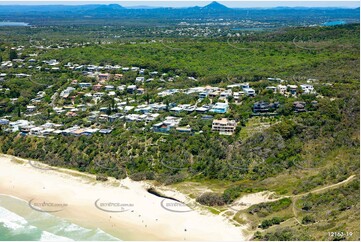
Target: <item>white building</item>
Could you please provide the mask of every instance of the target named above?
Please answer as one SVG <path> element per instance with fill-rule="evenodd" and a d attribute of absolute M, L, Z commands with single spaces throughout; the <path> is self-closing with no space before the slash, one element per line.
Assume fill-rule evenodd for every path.
<path fill-rule="evenodd" d="M 277 91 L 277 87 L 273 86 L 268 86 L 267 85 L 266 90 L 270 90 L 274 93 L 278 92 Z"/>
<path fill-rule="evenodd" d="M 34 112 L 36 110 L 36 106 L 32 105 L 28 105 L 27 108 L 27 112 Z"/>
<path fill-rule="evenodd" d="M 106 91 L 110 91 L 114 90 L 114 86 L 112 85 L 107 85 L 104 87 Z"/>
<path fill-rule="evenodd" d="M 255 90 L 251 88 L 244 88 L 243 90 L 247 96 L 255 96 Z"/>
<path fill-rule="evenodd" d="M 278 85 L 277 88 L 279 93 L 284 94 L 287 92 L 287 86 L 283 85 Z"/>
<path fill-rule="evenodd" d="M 316 92 L 315 91 L 313 86 L 308 84 L 301 84 L 300 86 L 303 91 L 303 93 L 307 94 L 311 94 Z"/>
<path fill-rule="evenodd" d="M 136 77 L 135 82 L 136 83 L 143 83 L 145 80 L 145 78 L 143 77 Z"/>
<path fill-rule="evenodd" d="M 234 120 L 228 120 L 227 118 L 223 118 L 220 120 L 213 120 L 212 127 L 212 131 L 220 132 L 219 133 L 219 134 L 232 135 L 234 132 L 236 128 L 237 124 Z"/>
<path fill-rule="evenodd" d="M 68 87 L 60 93 L 60 96 L 64 98 L 67 98 L 71 92 L 75 90 L 76 89 L 72 87 Z"/>
<path fill-rule="evenodd" d="M 230 89 L 228 89 L 220 93 L 220 98 L 229 98 L 227 97 L 232 96 L 232 90 Z"/>

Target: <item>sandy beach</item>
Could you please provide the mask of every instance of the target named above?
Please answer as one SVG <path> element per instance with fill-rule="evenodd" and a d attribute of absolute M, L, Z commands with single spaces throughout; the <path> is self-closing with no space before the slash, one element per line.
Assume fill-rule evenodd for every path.
<path fill-rule="evenodd" d="M 244 228 L 233 225 L 225 218 L 200 209 L 187 207 L 174 201 L 155 196 L 147 192 L 148 183 L 142 182 L 136 182 L 126 179 L 119 181 L 112 179 L 106 182 L 96 182 L 95 176 L 66 169 L 53 169 L 40 163 L 34 162 L 30 164 L 28 160 L 5 155 L 0 155 L 0 194 L 11 195 L 27 201 L 32 208 L 41 210 L 66 219 L 81 226 L 100 229 L 122 240 L 179 240 L 237 241 L 246 240 L 242 232 Z M 185 195 L 173 191 L 179 198 Z"/>

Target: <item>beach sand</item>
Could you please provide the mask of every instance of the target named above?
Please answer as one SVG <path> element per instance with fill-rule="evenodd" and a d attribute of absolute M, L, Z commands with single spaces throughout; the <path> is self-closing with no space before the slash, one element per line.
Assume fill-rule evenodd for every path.
<path fill-rule="evenodd" d="M 63 169 L 52 170 L 40 163 L 33 162 L 31 166 L 26 159 L 15 158 L 7 155 L 0 155 L 0 194 L 11 195 L 30 202 L 29 206 L 46 211 L 84 227 L 99 228 L 108 233 L 123 240 L 179 240 L 238 241 L 246 240 L 242 232 L 244 228 L 233 225 L 225 218 L 197 208 L 191 209 L 176 202 L 158 197 L 147 192 L 148 183 L 142 182 L 136 182 L 126 179 L 118 181 L 114 179 L 104 182 L 95 182 L 95 176 L 71 170 Z M 173 191 L 177 197 L 185 197 L 183 195 Z M 33 167 L 37 166 L 43 169 Z"/>

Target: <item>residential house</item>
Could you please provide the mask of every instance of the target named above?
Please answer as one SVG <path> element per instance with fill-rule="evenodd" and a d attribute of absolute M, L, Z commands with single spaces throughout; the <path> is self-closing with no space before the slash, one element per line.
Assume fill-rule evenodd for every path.
<path fill-rule="evenodd" d="M 270 103 L 262 101 L 254 103 L 253 108 L 253 112 L 256 113 L 268 112 L 273 111 L 279 107 L 279 103 L 278 102 L 274 103 Z"/>
<path fill-rule="evenodd" d="M 212 120 L 213 118 L 213 116 L 209 115 L 202 115 L 201 118 L 203 120 Z"/>
<path fill-rule="evenodd" d="M 143 83 L 145 80 L 145 78 L 143 77 L 136 77 L 135 82 L 136 83 Z"/>
<path fill-rule="evenodd" d="M 314 87 L 312 85 L 308 84 L 301 84 L 300 86 L 304 94 L 311 94 L 315 93 Z"/>
<path fill-rule="evenodd" d="M 143 118 L 142 120 L 141 115 L 137 114 L 127 114 L 129 115 L 125 115 L 125 120 L 128 122 L 132 122 L 137 121 L 135 122 L 142 121 L 143 121 Z"/>
<path fill-rule="evenodd" d="M 159 93 L 158 92 L 158 96 L 164 97 L 170 95 L 172 95 L 179 92 L 179 90 L 177 89 L 168 89 L 170 90 L 165 90 Z"/>
<path fill-rule="evenodd" d="M 145 91 L 144 88 L 138 88 L 137 91 L 138 94 L 144 94 Z"/>
<path fill-rule="evenodd" d="M 71 92 L 75 90 L 76 89 L 72 87 L 68 87 L 60 93 L 60 96 L 63 98 L 67 98 L 70 94 Z"/>
<path fill-rule="evenodd" d="M 220 120 L 213 120 L 212 127 L 212 131 L 220 132 L 219 133 L 219 134 L 232 135 L 234 132 L 236 128 L 237 124 L 234 120 L 228 120 L 227 118 L 223 118 Z"/>
<path fill-rule="evenodd" d="M 84 111 L 88 110 L 87 109 L 85 104 L 80 104 L 78 105 L 77 106 L 78 110 Z"/>
<path fill-rule="evenodd" d="M 30 128 L 29 134 L 34 135 L 41 135 L 42 133 L 40 132 L 44 130 L 43 129 L 42 127 L 32 127 L 34 128 Z"/>
<path fill-rule="evenodd" d="M 62 109 L 64 108 L 58 107 L 54 107 L 53 109 L 57 114 L 61 114 L 61 113 L 66 111 Z"/>
<path fill-rule="evenodd" d="M 110 91 L 108 94 L 108 96 L 114 96 L 112 97 L 116 96 L 116 93 L 114 91 Z"/>
<path fill-rule="evenodd" d="M 255 96 L 255 90 L 251 88 L 244 88 L 243 90 L 247 96 Z"/>
<path fill-rule="evenodd" d="M 92 122 L 96 121 L 97 117 L 96 115 L 91 115 L 87 117 L 88 121 Z"/>
<path fill-rule="evenodd" d="M 54 66 L 59 64 L 59 62 L 57 60 L 53 59 L 52 59 L 48 61 L 43 61 L 43 63 L 45 63 L 51 66 Z"/>
<path fill-rule="evenodd" d="M 25 111 L 30 112 L 34 112 L 36 110 L 36 106 L 32 105 L 28 105 L 27 108 L 27 110 Z"/>
<path fill-rule="evenodd" d="M 160 123 L 153 125 L 153 131 L 156 132 L 166 133 L 170 131 L 170 129 L 178 127 L 179 123 L 182 119 L 183 118 L 172 117 L 174 116 L 167 116 L 164 121 Z"/>
<path fill-rule="evenodd" d="M 222 114 L 227 112 L 229 107 L 228 103 L 216 103 L 215 106 L 214 104 L 210 110 L 210 112 L 218 113 L 222 113 Z"/>
<path fill-rule="evenodd" d="M 123 74 L 115 74 L 114 77 L 115 80 L 119 80 L 123 78 Z"/>
<path fill-rule="evenodd" d="M 112 131 L 112 129 L 101 129 L 100 128 L 99 133 L 104 134 L 110 134 Z"/>
<path fill-rule="evenodd" d="M 179 107 L 174 107 L 169 110 L 170 111 L 174 113 L 178 113 L 177 114 L 181 112 L 182 110 L 183 112 L 183 108 Z"/>
<path fill-rule="evenodd" d="M 126 85 L 121 85 L 117 87 L 117 90 L 122 92 L 123 91 L 126 89 Z"/>
<path fill-rule="evenodd" d="M 297 112 L 304 112 L 306 111 L 305 106 L 306 108 L 306 103 L 302 101 L 297 101 L 293 103 L 294 111 Z"/>
<path fill-rule="evenodd" d="M 137 86 L 135 85 L 129 85 L 127 88 L 127 92 L 132 94 L 133 93 L 137 90 Z"/>
<path fill-rule="evenodd" d="M 170 129 L 178 127 L 179 123 L 180 122 L 182 118 L 172 117 L 174 116 L 167 116 L 164 121 L 153 125 L 153 131 L 155 132 L 159 132 L 166 133 L 170 131 Z"/>
<path fill-rule="evenodd" d="M 95 91 L 100 91 L 101 90 L 103 86 L 99 83 L 95 85 L 94 84 L 93 89 Z"/>
<path fill-rule="evenodd" d="M 183 110 L 189 113 L 194 112 L 196 108 L 196 106 L 187 105 L 186 108 L 185 106 Z"/>
<path fill-rule="evenodd" d="M 109 81 L 111 78 L 111 74 L 107 73 L 101 73 L 99 74 L 98 74 L 97 78 L 100 83 L 103 83 Z"/>
<path fill-rule="evenodd" d="M 246 89 L 250 88 L 249 83 L 241 83 L 240 86 L 242 89 Z"/>
<path fill-rule="evenodd" d="M 109 110 L 109 108 L 107 107 L 100 107 L 99 110 L 100 112 L 107 113 Z"/>
<path fill-rule="evenodd" d="M 166 104 L 160 103 L 162 104 L 157 103 L 154 103 L 149 105 L 151 107 L 152 111 L 155 111 L 166 110 L 167 108 Z"/>
<path fill-rule="evenodd" d="M 31 129 L 35 127 L 34 125 L 26 125 L 22 126 L 19 126 L 19 131 L 22 132 L 20 133 L 24 135 L 29 134 Z"/>
<path fill-rule="evenodd" d="M 216 91 L 209 93 L 209 98 L 214 98 L 220 95 L 220 91 Z"/>
<path fill-rule="evenodd" d="M 70 111 L 65 114 L 67 117 L 73 117 L 77 116 L 77 113 Z"/>
<path fill-rule="evenodd" d="M 67 106 L 63 106 L 63 109 L 67 111 L 70 111 L 76 107 L 69 105 Z"/>
<path fill-rule="evenodd" d="M 230 97 L 228 96 L 232 96 L 232 90 L 230 89 L 228 89 L 220 93 L 220 98 L 224 98 L 223 99 Z"/>
<path fill-rule="evenodd" d="M 125 106 L 123 110 L 125 111 L 123 112 L 127 112 L 125 113 L 129 112 L 134 109 L 134 106 Z"/>
<path fill-rule="evenodd" d="M 202 107 L 198 107 L 194 110 L 199 113 L 204 113 L 208 111 L 210 109 L 208 108 L 207 108 L 203 106 Z"/>
<path fill-rule="evenodd" d="M 277 91 L 277 87 L 273 86 L 268 86 L 267 85 L 266 90 L 270 90 L 274 93 L 278 92 Z"/>
<path fill-rule="evenodd" d="M 55 129 L 49 128 L 47 129 L 43 129 L 45 130 L 40 131 L 40 134 L 44 136 L 47 136 L 51 134 L 55 131 Z"/>
<path fill-rule="evenodd" d="M 234 92 L 233 95 L 233 97 L 235 101 L 239 101 L 241 96 L 241 93 L 239 92 Z"/>
<path fill-rule="evenodd" d="M 98 132 L 100 130 L 96 128 L 92 129 L 93 128 L 87 128 L 86 130 L 85 128 L 82 134 L 83 135 L 89 136 L 94 134 Z"/>
<path fill-rule="evenodd" d="M 177 132 L 184 133 L 191 133 L 192 131 L 192 130 L 189 125 L 185 127 L 177 127 L 176 130 Z"/>
<path fill-rule="evenodd" d="M 115 89 L 113 85 L 107 85 L 103 88 L 105 88 L 105 91 L 113 91 Z"/>
<path fill-rule="evenodd" d="M 152 109 L 150 106 L 146 105 L 140 105 L 135 109 L 134 110 L 135 112 L 139 112 L 143 114 L 149 113 L 153 110 Z"/>
<path fill-rule="evenodd" d="M 270 77 L 272 78 L 267 78 L 268 81 L 275 81 L 282 82 L 283 80 L 279 78 L 274 78 Z"/>
<path fill-rule="evenodd" d="M 160 114 L 158 113 L 151 113 L 153 114 L 148 114 L 145 120 L 146 122 L 150 122 L 155 120 Z"/>
<path fill-rule="evenodd" d="M 278 85 L 277 88 L 279 93 L 284 94 L 286 94 L 287 90 L 287 86 L 283 85 Z"/>
<path fill-rule="evenodd" d="M 11 132 L 15 132 L 20 130 L 20 127 L 24 127 L 28 126 L 32 124 L 33 123 L 27 120 L 18 120 L 14 122 L 9 122 L 10 129 L 13 131 Z"/>
<path fill-rule="evenodd" d="M 153 130 L 154 132 L 167 133 L 169 132 L 171 128 L 170 125 L 165 124 L 162 122 L 158 123 L 153 125 Z"/>
<path fill-rule="evenodd" d="M 9 120 L 7 119 L 0 119 L 0 125 L 9 125 Z"/>
<path fill-rule="evenodd" d="M 207 92 L 203 92 L 199 93 L 198 97 L 199 95 L 199 98 L 203 99 L 207 97 L 209 93 Z"/>
<path fill-rule="evenodd" d="M 80 88 L 85 89 L 92 87 L 92 84 L 90 83 L 85 83 L 83 82 L 78 84 Z"/>
<path fill-rule="evenodd" d="M 287 85 L 289 91 L 291 95 L 296 95 L 297 93 L 298 86 L 296 85 Z"/>

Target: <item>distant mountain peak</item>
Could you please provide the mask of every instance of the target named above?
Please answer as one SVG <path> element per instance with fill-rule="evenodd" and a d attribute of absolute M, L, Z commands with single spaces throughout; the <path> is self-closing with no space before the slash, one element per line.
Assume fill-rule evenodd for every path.
<path fill-rule="evenodd" d="M 109 10 L 107 11 L 116 10 L 121 10 L 125 8 L 118 4 L 109 4 L 107 5 L 101 5 L 96 9 L 101 10 Z"/>
<path fill-rule="evenodd" d="M 209 4 L 203 7 L 202 9 L 215 10 L 228 10 L 229 8 L 224 5 L 221 4 L 215 1 L 214 1 Z"/>
<path fill-rule="evenodd" d="M 116 4 L 108 4 L 108 7 L 114 9 L 124 9 L 124 7 L 120 6 L 122 5 Z"/>
<path fill-rule="evenodd" d="M 114 12 L 120 11 L 126 9 L 120 5 L 116 4 L 109 4 L 107 5 L 99 5 L 97 8 L 86 11 L 89 14 L 94 14 L 99 13 L 106 14 L 110 14 Z"/>

